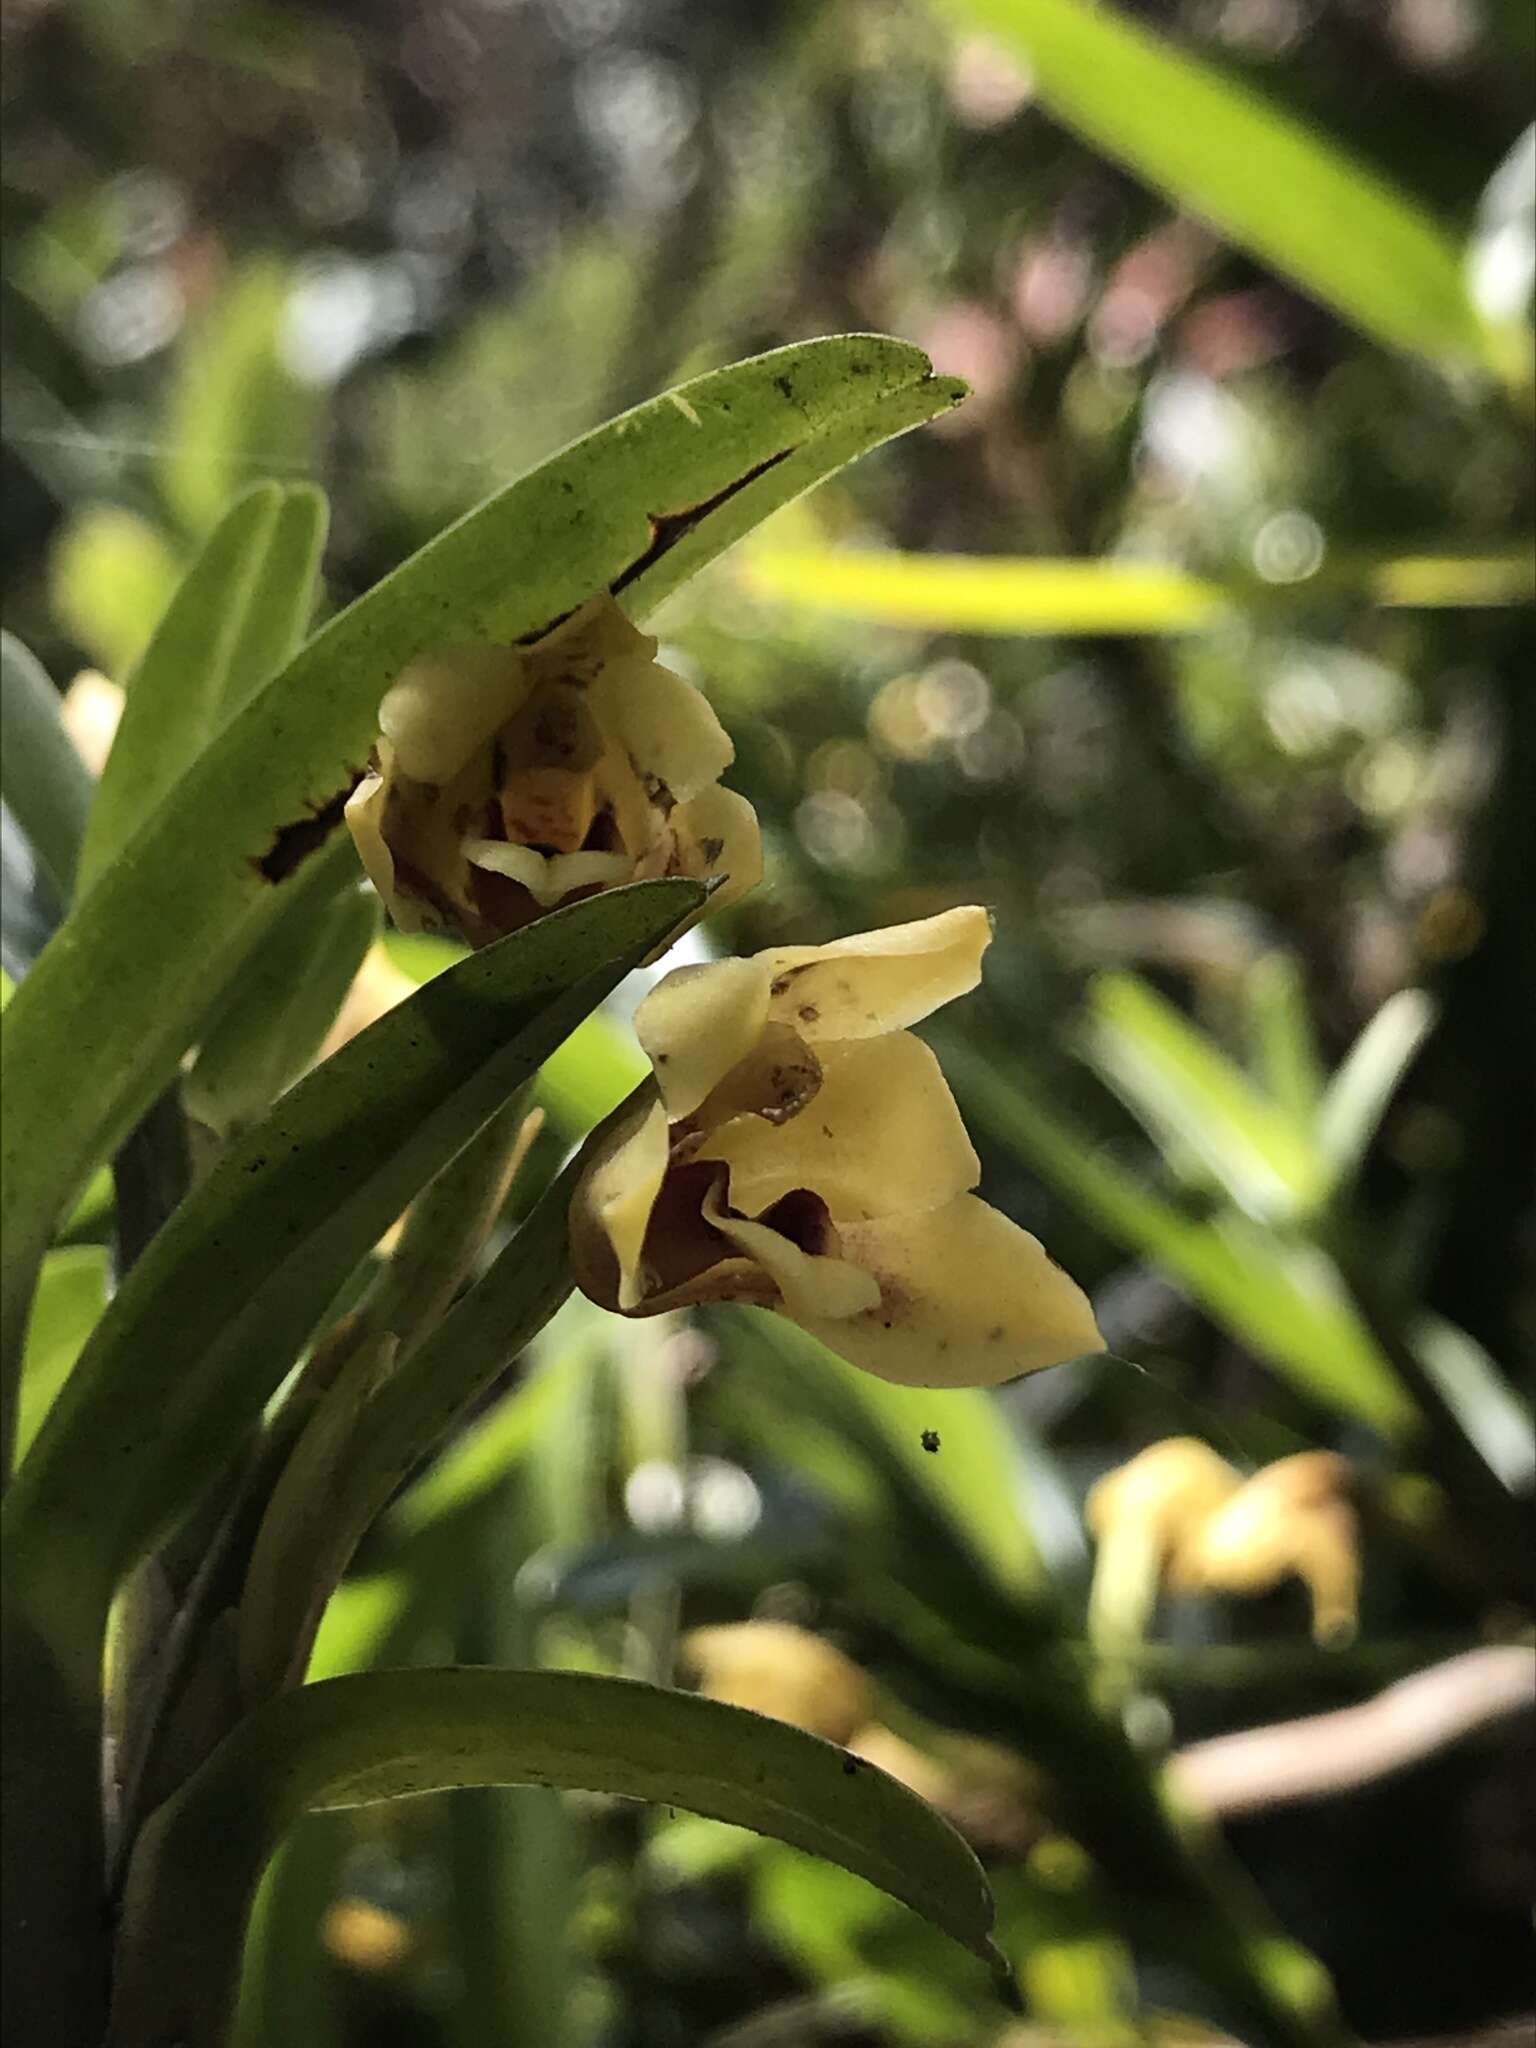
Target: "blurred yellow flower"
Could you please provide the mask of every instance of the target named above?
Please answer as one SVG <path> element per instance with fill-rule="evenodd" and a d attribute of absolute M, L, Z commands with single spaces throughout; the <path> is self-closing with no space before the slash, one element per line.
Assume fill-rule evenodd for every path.
<path fill-rule="evenodd" d="M 1290 1575 L 1298 1576 L 1310 1590 L 1314 1636 L 1320 1643 L 1337 1644 L 1353 1639 L 1357 1625 L 1360 1566 L 1358 1517 L 1350 1499 L 1350 1469 L 1345 1458 L 1320 1449 L 1286 1456 L 1254 1475 L 1189 1533 L 1175 1554 L 1170 1575 L 1172 1584 L 1185 1589 L 1251 1594 L 1266 1592 Z"/>
<path fill-rule="evenodd" d="M 321 1926 L 322 1944 L 333 1956 L 353 1970 L 366 1974 L 385 1973 L 397 1968 L 410 1957 L 417 1945 L 415 1934 L 406 1921 L 361 1899 L 351 1898 L 335 1902 L 328 1908 Z"/>
<path fill-rule="evenodd" d="M 1121 1528 L 1132 1527 L 1164 1557 L 1243 1484 L 1238 1472 L 1201 1440 L 1179 1436 L 1153 1443 L 1126 1464 L 1104 1475 L 1089 1492 L 1085 1506 L 1086 1520 L 1101 1544 L 1112 1540 Z"/>
<path fill-rule="evenodd" d="M 1084 1514 L 1099 1543 L 1089 1617 L 1096 1638 L 1140 1635 L 1148 1622 L 1161 1582 L 1177 1591 L 1261 1594 L 1294 1574 L 1308 1586 L 1313 1602 L 1313 1635 L 1324 1644 L 1349 1640 L 1355 1632 L 1360 1572 L 1358 1524 L 1350 1499 L 1348 1462 L 1331 1451 L 1308 1451 L 1283 1458 L 1246 1479 L 1197 1438 L 1170 1438 L 1151 1445 L 1124 1466 L 1105 1475 L 1089 1493 Z"/>
<path fill-rule="evenodd" d="M 977 985 L 991 927 L 984 911 L 971 907 L 823 946 L 785 948 L 672 972 L 644 999 L 634 1021 L 655 1080 L 599 1148 L 571 1206 L 572 1267 L 583 1291 L 602 1306 L 639 1316 L 711 1300 L 737 1300 L 781 1311 L 857 1366 L 899 1384 L 985 1385 L 1103 1348 L 1087 1299 L 1030 1235 L 973 1195 L 980 1167 L 935 1056 L 907 1027 Z"/>
<path fill-rule="evenodd" d="M 654 660 L 657 642 L 637 631 L 610 597 L 592 600 L 530 647 L 462 647 L 421 655 L 409 665 L 381 700 L 377 765 L 349 799 L 346 816 L 364 866 L 400 929 L 454 932 L 476 947 L 520 928 L 562 903 L 631 881 L 671 875 L 729 878 L 712 899 L 714 909 L 750 889 L 761 876 L 761 839 L 750 803 L 717 783 L 735 750 L 702 694 Z"/>
<path fill-rule="evenodd" d="M 875 1695 L 872 1682 L 857 1665 L 820 1636 L 787 1623 L 751 1621 L 691 1631 L 682 1641 L 683 1656 L 700 1677 L 700 1690 L 712 1698 L 768 1715 L 835 1742 L 844 1743 L 870 1720 Z"/>

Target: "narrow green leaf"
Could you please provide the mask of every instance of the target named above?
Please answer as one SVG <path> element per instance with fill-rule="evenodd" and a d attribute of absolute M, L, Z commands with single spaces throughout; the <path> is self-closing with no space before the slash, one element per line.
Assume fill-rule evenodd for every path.
<path fill-rule="evenodd" d="M 1100 1075 L 1170 1148 L 1198 1160 L 1242 1210 L 1263 1220 L 1305 1213 L 1324 1191 L 1326 1171 L 1305 1127 L 1254 1087 L 1242 1070 L 1173 1006 L 1133 974 L 1115 972 L 1094 977 L 1083 1041 L 1085 1054 Z"/>
<path fill-rule="evenodd" d="M 1436 1387 L 1489 1468 L 1512 1494 L 1529 1494 L 1536 1471 L 1536 1436 L 1531 1409 L 1511 1388 L 1494 1361 L 1468 1332 L 1431 1313 L 1417 1317 L 1407 1336 Z"/>
<path fill-rule="evenodd" d="M 1324 1077 L 1299 963 L 1292 953 L 1273 949 L 1254 960 L 1244 979 L 1243 993 L 1247 1007 L 1251 1061 L 1261 1083 L 1278 1106 L 1300 1129 L 1311 1129 L 1323 1093 Z"/>
<path fill-rule="evenodd" d="M 106 1306 L 109 1293 L 108 1255 L 104 1246 L 82 1245 L 55 1250 L 44 1260 L 27 1340 L 16 1429 L 17 1457 L 24 1456 Z"/>
<path fill-rule="evenodd" d="M 226 668 L 215 712 L 215 728 L 223 726 L 278 671 L 303 640 L 315 608 L 319 567 L 328 528 L 329 510 L 325 494 L 313 485 L 299 484 L 283 488 L 261 562 Z"/>
<path fill-rule="evenodd" d="M 1337 1181 L 1347 1181 L 1361 1163 L 1391 1099 L 1431 1030 L 1437 1012 L 1431 998 L 1421 990 L 1403 989 L 1387 999 L 1364 1028 L 1329 1081 L 1318 1112 L 1317 1141 Z"/>
<path fill-rule="evenodd" d="M 474 1407 L 560 1307 L 572 1289 L 567 1248 L 567 1219 L 570 1201 L 584 1162 L 576 1155 L 481 1278 L 458 1301 L 369 1402 L 353 1432 L 344 1466 L 336 1472 L 314 1548 L 316 1600 L 323 1601 L 340 1579 L 359 1540 L 416 1467 Z M 320 1618 L 318 1605 L 301 1620 L 311 1630 Z"/>
<path fill-rule="evenodd" d="M 739 1708 L 622 1679 L 564 1672 L 453 1669 L 370 1673 L 303 1687 L 253 1714 L 144 1829 L 130 1871 L 111 2048 L 145 2040 L 177 2040 L 189 2048 L 214 2048 L 226 2023 L 250 1904 L 264 1864 L 286 1832 L 305 1810 L 347 1807 L 464 1785 L 533 1784 L 593 1791 L 675 1806 L 753 1829 L 838 1863 L 911 1907 L 996 1968 L 990 1893 L 970 1848 L 929 1807 L 894 1779 L 816 1737 Z"/>
<path fill-rule="evenodd" d="M 1407 609 L 1458 609 L 1527 604 L 1536 594 L 1536 558 L 1529 547 L 1513 548 L 1503 554 L 1410 556 L 1379 562 L 1367 572 L 1367 588 L 1382 606 Z"/>
<path fill-rule="evenodd" d="M 394 1333 L 386 1331 L 365 1341 L 343 1367 L 293 1447 L 274 1486 L 253 1545 L 239 1608 L 237 1656 L 242 1700 L 255 1703 L 301 1680 L 313 1641 L 313 1629 L 302 1626 L 310 1603 L 313 1559 L 323 1547 L 330 1495 L 346 1462 L 359 1417 L 390 1373 L 398 1346 Z"/>
<path fill-rule="evenodd" d="M 122 719 L 101 780 L 81 859 L 82 890 L 113 862 L 234 711 L 292 650 L 313 602 L 313 575 L 323 523 L 323 500 L 312 490 L 289 492 L 267 483 L 238 498 L 209 536 L 172 598 L 130 680 Z"/>
<path fill-rule="evenodd" d="M 219 520 L 231 496 L 252 476 L 264 473 L 280 478 L 306 472 L 311 466 L 319 400 L 315 389 L 300 382 L 282 362 L 277 344 L 293 285 L 281 266 L 267 258 L 246 264 L 193 325 L 178 352 L 164 418 L 166 452 L 159 471 L 164 496 L 186 532 L 198 538 Z"/>
<path fill-rule="evenodd" d="M 41 663 L 9 632 L 0 632 L 0 795 L 25 836 L 61 906 L 69 901 L 92 797 L 93 781 L 60 720 L 58 695 Z"/>
<path fill-rule="evenodd" d="M 170 1076 L 210 1006 L 261 932 L 298 869 L 341 825 L 341 807 L 368 755 L 381 694 L 412 655 L 444 641 L 514 641 L 540 632 L 599 589 L 610 588 L 638 618 L 769 513 L 872 447 L 954 406 L 964 387 L 936 377 L 920 351 L 889 338 L 852 336 L 808 342 L 705 375 L 594 431 L 457 523 L 326 626 L 218 735 L 55 939 L 5 1016 L 4 1076 L 16 1077 L 1 1143 L 0 1237 L 5 1242 L 0 1357 L 18 1356 L 31 1279 L 58 1214 Z"/>
<path fill-rule="evenodd" d="M 1458 245 L 1412 199 L 1339 145 L 1201 59 L 1097 0 L 941 0 L 949 15 L 996 35 L 1023 56 L 1039 101 L 1066 124 L 1380 341 L 1454 365 L 1476 365 L 1502 372 L 1507 352 L 1471 304 Z"/>
<path fill-rule="evenodd" d="M 175 591 L 182 571 L 175 552 L 159 529 L 125 507 L 92 503 L 70 517 L 52 548 L 47 573 L 52 614 L 108 675 L 121 682 L 133 669 Z"/>
<path fill-rule="evenodd" d="M 319 887 L 308 885 L 282 912 L 205 1035 L 181 1090 L 187 1113 L 223 1136 L 261 1114 L 306 1069 L 322 1045 L 361 964 L 378 933 L 381 915 L 376 896 L 352 882 L 339 895 L 331 893 L 332 874 L 317 868 Z"/>
<path fill-rule="evenodd" d="M 1413 1425 L 1414 1408 L 1355 1312 L 1332 1264 L 1318 1248 L 1277 1235 L 1236 1215 L 1217 1220 L 1191 1219 L 1151 1194 L 1089 1139 L 1007 1080 L 987 1061 L 949 1042 L 944 1055 L 968 1110 L 1033 1164 L 1115 1240 L 1166 1270 L 1212 1317 L 1247 1343 L 1301 1391 L 1392 1436 Z"/>
<path fill-rule="evenodd" d="M 123 1572 L 214 1483 L 344 1280 L 409 1200 L 488 1120 L 582 1016 L 701 902 L 699 885 L 670 880 L 630 886 L 566 908 L 469 958 L 398 1006 L 301 1082 L 240 1140 L 161 1231 L 121 1288 L 15 1481 L 5 1505 L 9 1561 L 41 1618 L 83 1628 Z"/>
<path fill-rule="evenodd" d="M 1223 584 L 1161 563 L 1038 557 L 915 555 L 866 549 L 789 548 L 764 543 L 741 563 L 739 579 L 755 596 L 801 609 L 828 611 L 914 631 L 1062 637 L 1112 635 L 1175 636 L 1208 631 L 1254 608 L 1268 613 L 1327 594 L 1394 609 L 1460 609 L 1519 604 L 1532 596 L 1536 574 L 1529 548 L 1476 556 L 1341 557 L 1295 585 L 1266 585 L 1253 580 Z"/>

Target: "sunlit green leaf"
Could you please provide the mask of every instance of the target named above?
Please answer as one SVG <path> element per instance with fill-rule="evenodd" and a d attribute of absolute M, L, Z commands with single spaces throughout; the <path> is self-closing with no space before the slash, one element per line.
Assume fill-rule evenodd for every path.
<path fill-rule="evenodd" d="M 128 698 L 92 809 L 80 865 L 82 890 L 114 861 L 179 778 L 255 688 L 292 652 L 313 602 L 314 575 L 325 522 L 324 500 L 312 489 L 289 491 L 265 484 L 239 497 L 213 531 L 178 587 L 128 682 Z"/>
<path fill-rule="evenodd" d="M 952 1044 L 944 1054 L 966 1105 L 982 1125 L 1015 1148 L 1116 1241 L 1150 1259 L 1302 1392 L 1391 1434 L 1411 1425 L 1414 1409 L 1364 1327 L 1328 1258 L 1316 1248 L 1234 1215 L 1221 1219 L 1192 1219 L 1156 1197 L 1083 1134 L 1003 1078 L 989 1062 Z"/>
<path fill-rule="evenodd" d="M 764 547 L 748 555 L 739 573 L 755 595 L 917 629 L 1032 635 L 1178 634 L 1205 629 L 1229 614 L 1233 603 L 1219 585 L 1160 565 L 1125 562 L 909 555 L 869 551 L 825 552 Z"/>
<path fill-rule="evenodd" d="M 309 888 L 288 905 L 206 1034 L 181 1089 L 187 1113 L 221 1134 L 248 1124 L 305 1070 L 320 1048 L 380 925 L 380 910 L 374 894 L 353 883 L 337 894 Z"/>
<path fill-rule="evenodd" d="M 1513 1493 L 1529 1493 L 1536 1470 L 1536 1428 L 1530 1407 L 1516 1395 L 1486 1351 L 1466 1331 L 1433 1314 L 1418 1317 L 1409 1335 L 1415 1350 L 1437 1388 L 1488 1466 Z"/>
<path fill-rule="evenodd" d="M 464 1785 L 531 1783 L 603 1792 L 679 1807 L 754 1829 L 842 1865 L 907 1904 L 991 1963 L 991 1899 L 979 1867 L 961 1838 L 914 1794 L 869 1764 L 847 1770 L 847 1752 L 787 1725 L 709 1700 L 623 1680 L 575 1673 L 459 1669 L 373 1673 L 303 1687 L 250 1716 L 194 1778 L 147 1825 L 134 1858 L 125 1907 L 115 2044 L 135 2039 L 210 2039 L 224 2019 L 254 1889 L 267 1858 L 300 1814 Z"/>
<path fill-rule="evenodd" d="M 1274 949 L 1255 959 L 1244 978 L 1243 992 L 1247 1008 L 1252 1063 L 1260 1081 L 1279 1108 L 1301 1129 L 1310 1129 L 1322 1094 L 1324 1079 L 1299 963 L 1291 953 Z"/>
<path fill-rule="evenodd" d="M 105 1310 L 109 1292 L 108 1254 L 104 1246 L 82 1245 L 55 1250 L 44 1259 L 27 1339 L 16 1428 L 17 1456 L 24 1456 L 86 1342 Z"/>
<path fill-rule="evenodd" d="M 1347 1179 L 1360 1163 L 1397 1088 L 1427 1037 L 1435 1017 L 1434 1003 L 1422 990 L 1404 989 L 1389 997 L 1367 1024 L 1328 1083 L 1318 1112 L 1317 1141 L 1336 1178 Z"/>
<path fill-rule="evenodd" d="M 133 1561 L 214 1483 L 350 1272 L 410 1199 L 500 1107 L 588 1010 L 701 900 L 697 884 L 655 881 L 571 905 L 472 957 L 386 1015 L 298 1085 L 241 1138 L 162 1229 L 117 1295 L 5 1501 L 10 1561 L 52 1619 L 88 1613 Z"/>
<path fill-rule="evenodd" d="M 1457 244 L 1416 202 L 1340 145 L 1184 48 L 1098 0 L 942 0 L 950 16 L 994 34 L 1023 57 L 1040 103 L 1073 129 L 1380 341 L 1449 363 L 1501 368 L 1503 355 L 1470 300 Z"/>
<path fill-rule="evenodd" d="M 1085 1053 L 1097 1071 L 1164 1142 L 1198 1161 L 1244 1211 L 1263 1219 L 1306 1212 L 1319 1198 L 1325 1185 L 1326 1167 L 1312 1144 L 1307 1127 L 1256 1088 L 1238 1066 L 1151 987 L 1129 973 L 1105 973 L 1091 983 L 1084 1041 Z"/>
<path fill-rule="evenodd" d="M 181 571 L 174 550 L 158 529 L 135 513 L 113 505 L 95 504 L 73 513 L 54 544 L 49 563 L 49 592 L 52 609 L 59 621 L 108 675 L 122 682 L 137 661 L 175 591 Z"/>
<path fill-rule="evenodd" d="M 164 417 L 166 451 L 159 469 L 165 498 L 188 534 L 197 539 L 220 519 L 232 494 L 260 475 L 282 478 L 305 475 L 313 462 L 318 396 L 286 367 L 280 351 L 280 331 L 291 293 L 291 281 L 277 263 L 259 259 L 240 270 L 191 327 L 178 354 Z"/>

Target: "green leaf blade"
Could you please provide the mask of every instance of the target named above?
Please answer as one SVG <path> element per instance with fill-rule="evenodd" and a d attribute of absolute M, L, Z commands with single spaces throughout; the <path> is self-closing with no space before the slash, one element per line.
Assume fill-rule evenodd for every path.
<path fill-rule="evenodd" d="M 297 1086 L 239 1141 L 157 1236 L 115 1298 L 14 1482 L 4 1512 L 12 1565 L 34 1592 L 34 1609 L 77 1614 L 108 1594 L 122 1572 L 214 1482 L 350 1272 L 417 1191 L 471 1138 L 574 1025 L 703 900 L 699 884 L 665 881 L 632 885 L 562 910 L 462 962 L 385 1016 Z"/>
<path fill-rule="evenodd" d="M 563 1672 L 450 1669 L 361 1674 L 306 1686 L 251 1716 L 188 1785 L 148 1824 L 131 1872 L 113 2048 L 141 2038 L 211 2040 L 226 2008 L 247 1912 L 262 1867 L 288 1827 L 306 1810 L 352 1806 L 466 1785 L 533 1783 L 664 1803 L 747 1827 L 839 1864 L 907 1904 L 996 1968 L 990 1892 L 972 1852 L 944 1821 L 903 1785 L 830 1743 L 746 1710 L 624 1679 Z"/>
<path fill-rule="evenodd" d="M 945 12 L 996 35 L 1025 59 L 1039 100 L 1063 122 L 1303 287 L 1365 333 L 1386 344 L 1450 364 L 1502 373 L 1509 352 L 1472 304 L 1459 247 L 1412 199 L 1326 137 L 1195 56 L 1131 21 L 1117 8 L 1081 0 L 943 0 Z"/>
<path fill-rule="evenodd" d="M 93 780 L 61 723 L 57 691 L 36 657 L 10 633 L 0 633 L 0 793 L 47 875 L 59 903 L 69 902 L 93 796 Z"/>

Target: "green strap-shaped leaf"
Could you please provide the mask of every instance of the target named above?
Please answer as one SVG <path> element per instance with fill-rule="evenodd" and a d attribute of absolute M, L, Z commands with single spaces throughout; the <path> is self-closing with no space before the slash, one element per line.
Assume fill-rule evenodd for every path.
<path fill-rule="evenodd" d="M 829 1743 L 755 1713 L 628 1680 L 564 1672 L 451 1669 L 367 1673 L 303 1687 L 253 1714 L 145 1828 L 129 1874 L 110 2048 L 154 2040 L 216 2048 L 223 2038 L 246 1919 L 261 1869 L 289 1827 L 307 1810 L 353 1806 L 460 1786 L 528 1783 L 599 1792 L 673 1805 L 756 1830 L 839 1864 L 907 1904 L 996 1968 L 990 1895 L 975 1856 L 947 1823 L 900 1783 Z"/>
<path fill-rule="evenodd" d="M 49 1416 L 5 1503 L 7 1566 L 44 1634 L 89 1632 L 120 1575 L 213 1484 L 349 1274 L 413 1196 L 505 1102 L 586 1012 L 702 902 L 699 884 L 668 880 L 636 885 L 570 906 L 465 960 L 371 1026 L 295 1088 L 240 1139 L 158 1235 L 120 1290 Z"/>
<path fill-rule="evenodd" d="M 11 634 L 0 632 L 0 794 L 38 860 L 60 905 L 69 902 L 92 798 L 93 780 L 59 719 L 59 698 L 45 670 L 27 648 Z"/>
<path fill-rule="evenodd" d="M 968 1111 L 1026 1158 L 1119 1243 L 1149 1258 L 1300 1390 L 1393 1436 L 1413 1426 L 1416 1409 L 1363 1324 L 1328 1257 L 1316 1247 L 1269 1231 L 1234 1214 L 1217 1220 L 1191 1219 L 1150 1192 L 1094 1145 L 1090 1137 L 1054 1114 L 974 1051 L 946 1039 L 943 1056 Z"/>
<path fill-rule="evenodd" d="M 1385 1001 L 1360 1033 L 1327 1084 L 1317 1115 L 1318 1145 L 1341 1184 L 1352 1178 L 1364 1157 L 1392 1097 L 1422 1047 L 1437 1016 L 1433 1000 L 1421 989 L 1402 989 Z"/>
<path fill-rule="evenodd" d="M 1259 1090 L 1221 1049 L 1145 982 L 1127 972 L 1097 975 L 1091 986 L 1084 1040 L 1086 1055 L 1101 1076 L 1169 1149 L 1198 1161 L 1243 1211 L 1264 1219 L 1307 1213 L 1325 1193 L 1327 1177 L 1325 1161 L 1312 1142 L 1309 1128 Z"/>
<path fill-rule="evenodd" d="M 1217 69 L 1096 0 L 941 0 L 945 13 L 995 34 L 1023 57 L 1039 101 L 1065 123 L 1383 343 L 1446 362 L 1506 371 L 1512 356 L 1507 341 L 1485 325 L 1471 302 L 1459 247 L 1410 197 L 1332 141 Z"/>
<path fill-rule="evenodd" d="M 380 927 L 381 915 L 377 899 L 355 882 L 333 894 L 334 878 L 328 864 L 317 869 L 317 884 L 294 898 L 276 922 L 207 1032 L 181 1089 L 186 1112 L 221 1135 L 240 1128 L 262 1113 L 304 1070 L 320 1048 Z"/>
<path fill-rule="evenodd" d="M 455 524 L 325 627 L 217 736 L 48 948 L 5 1016 L 0 1085 L 13 1078 L 0 1150 L 0 1359 L 18 1355 L 33 1275 L 56 1218 L 170 1076 L 212 1002 L 277 907 L 287 883 L 341 823 L 342 804 L 366 761 L 382 692 L 414 653 L 449 641 L 515 641 L 538 633 L 597 591 L 610 588 L 637 618 L 768 514 L 867 450 L 953 406 L 964 388 L 936 377 L 918 349 L 883 337 L 838 337 L 802 344 L 703 376 L 594 431 Z"/>
<path fill-rule="evenodd" d="M 241 266 L 192 325 L 177 352 L 164 410 L 165 453 L 158 470 L 163 496 L 186 531 L 198 537 L 215 524 L 238 485 L 255 474 L 302 475 L 312 464 L 320 401 L 315 386 L 303 382 L 285 365 L 279 345 L 295 281 L 282 264 L 264 256 Z"/>
<path fill-rule="evenodd" d="M 1303 1129 L 1312 1130 L 1325 1080 L 1300 963 L 1293 953 L 1276 948 L 1259 956 L 1245 973 L 1243 987 L 1251 1065 L 1273 1101 Z"/>
<path fill-rule="evenodd" d="M 238 498 L 206 541 L 178 588 L 129 680 L 127 701 L 91 814 L 80 864 L 82 893 L 120 854 L 140 827 L 231 715 L 294 649 L 313 605 L 315 572 L 326 521 L 324 498 L 314 488 L 264 484 Z"/>

